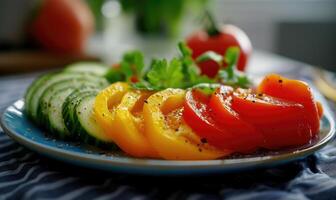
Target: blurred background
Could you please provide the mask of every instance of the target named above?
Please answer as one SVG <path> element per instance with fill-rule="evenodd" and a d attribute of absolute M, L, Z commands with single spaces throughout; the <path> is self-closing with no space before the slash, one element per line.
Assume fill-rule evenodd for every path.
<path fill-rule="evenodd" d="M 249 37 L 255 51 L 275 53 L 316 66 L 322 67 L 332 71 L 336 71 L 336 0 L 118 0 L 0 0 L 0 74 L 21 72 L 50 67 L 58 67 L 77 60 L 101 60 L 108 64 L 116 63 L 124 51 L 132 49 L 140 49 L 149 57 L 156 57 L 160 56 L 169 57 L 174 54 L 177 42 L 183 40 L 197 30 L 202 29 L 202 20 L 205 10 L 209 10 L 218 23 L 233 24 L 242 29 Z"/>

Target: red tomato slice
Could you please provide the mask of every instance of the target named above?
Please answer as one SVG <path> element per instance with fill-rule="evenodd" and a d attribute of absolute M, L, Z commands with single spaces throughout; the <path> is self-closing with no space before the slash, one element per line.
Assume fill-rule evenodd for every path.
<path fill-rule="evenodd" d="M 222 133 L 221 128 L 216 125 L 215 122 L 211 116 L 209 106 L 208 108 L 209 97 L 197 90 L 191 90 L 186 93 L 186 99 L 184 105 L 183 117 L 185 122 L 201 137 L 203 137 L 211 144 L 216 142 L 216 135 L 221 135 Z"/>
<path fill-rule="evenodd" d="M 320 119 L 319 115 L 323 116 L 322 115 L 322 110 L 318 108 L 315 101 L 312 93 L 308 85 L 304 82 L 297 80 L 291 80 L 275 74 L 272 74 L 265 77 L 261 83 L 258 88 L 258 92 L 266 94 L 275 97 L 279 98 L 284 99 L 302 104 L 304 107 L 305 113 L 304 117 L 308 120 L 310 128 L 313 134 L 316 135 L 318 134 L 320 125 L 319 120 Z"/>
<path fill-rule="evenodd" d="M 251 123 L 264 125 L 264 124 L 276 122 L 285 122 L 298 119 L 303 117 L 304 112 L 304 108 L 302 104 L 297 103 L 284 100 L 267 95 L 259 93 L 260 94 L 253 94 L 246 90 L 242 89 L 238 89 L 233 95 L 232 102 L 232 109 L 239 110 L 239 114 L 245 119 Z"/>
<path fill-rule="evenodd" d="M 230 129 L 224 127 L 219 125 L 214 119 L 212 115 L 213 110 L 209 106 L 210 97 L 197 90 L 192 90 L 187 92 L 186 96 L 186 100 L 184 106 L 183 117 L 185 122 L 194 130 L 196 134 L 205 139 L 209 144 L 214 146 L 220 149 L 229 149 L 238 152 L 245 153 L 250 152 L 256 149 L 257 142 L 253 143 L 255 140 L 249 144 L 249 142 L 242 136 L 247 136 L 244 131 L 249 129 L 254 130 L 248 124 L 244 124 L 245 128 L 241 128 L 240 132 L 231 132 Z M 240 129 L 238 128 L 236 129 L 231 129 L 232 131 Z"/>
<path fill-rule="evenodd" d="M 235 149 L 237 149 L 241 152 L 247 152 L 255 150 L 262 145 L 264 141 L 263 137 L 261 133 L 257 131 L 255 127 L 241 119 L 238 113 L 234 110 L 231 107 L 233 88 L 228 86 L 221 86 L 211 97 L 209 105 L 212 110 L 212 115 L 218 123 L 222 129 L 228 130 L 234 134 L 232 141 L 234 143 Z"/>
<path fill-rule="evenodd" d="M 265 140 L 264 147 L 270 149 L 277 149 L 292 146 L 297 146 L 309 143 L 312 138 L 311 130 L 305 117 L 305 109 L 303 105 L 265 95 L 257 94 L 251 94 L 248 90 L 239 89 L 233 94 L 232 103 L 232 108 L 239 113 L 242 118 L 248 122 L 254 125 L 263 136 Z"/>
<path fill-rule="evenodd" d="M 317 101 L 316 104 L 318 111 L 319 118 L 321 119 L 323 115 L 323 107 L 321 103 Z"/>

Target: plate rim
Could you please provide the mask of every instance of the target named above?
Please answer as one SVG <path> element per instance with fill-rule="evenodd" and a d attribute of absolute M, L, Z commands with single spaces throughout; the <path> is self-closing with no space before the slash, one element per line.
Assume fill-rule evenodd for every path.
<path fill-rule="evenodd" d="M 75 162 L 82 166 L 95 165 L 100 165 L 91 167 L 96 168 L 120 168 L 119 171 L 124 171 L 123 169 L 129 168 L 127 169 L 151 170 L 155 169 L 160 170 L 191 170 L 190 167 L 194 170 L 204 170 L 208 169 L 215 170 L 223 170 L 232 171 L 252 167 L 272 166 L 293 161 L 307 156 L 324 147 L 335 135 L 335 122 L 329 109 L 326 109 L 323 117 L 325 117 L 329 123 L 330 128 L 326 136 L 313 145 L 298 150 L 277 155 L 269 155 L 247 158 L 226 159 L 216 160 L 205 160 L 187 161 L 173 160 L 143 159 L 128 157 L 114 157 L 102 156 L 85 153 L 66 150 L 53 146 L 43 144 L 24 136 L 24 135 L 11 130 L 5 121 L 6 115 L 11 107 L 23 113 L 22 117 L 25 118 L 23 107 L 19 108 L 14 106 L 20 102 L 24 103 L 23 99 L 19 99 L 6 108 L 2 114 L 0 123 L 5 133 L 15 141 L 28 148 L 38 153 L 46 155 L 54 158 L 60 160 L 73 163 Z"/>

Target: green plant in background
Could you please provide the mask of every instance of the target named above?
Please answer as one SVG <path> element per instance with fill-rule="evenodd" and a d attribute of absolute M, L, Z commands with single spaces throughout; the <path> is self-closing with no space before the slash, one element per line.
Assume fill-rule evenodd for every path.
<path fill-rule="evenodd" d="M 180 25 L 181 20 L 186 10 L 191 9 L 195 9 L 204 5 L 208 0 L 120 0 L 122 7 L 125 12 L 131 12 L 135 14 L 136 19 L 136 28 L 140 33 L 147 34 L 164 34 L 170 36 L 174 36 L 178 33 Z"/>

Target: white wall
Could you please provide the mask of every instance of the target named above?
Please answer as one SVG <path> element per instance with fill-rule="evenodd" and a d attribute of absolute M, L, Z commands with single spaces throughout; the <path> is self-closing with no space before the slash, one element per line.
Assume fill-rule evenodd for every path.
<path fill-rule="evenodd" d="M 282 22 L 294 22 L 292 21 L 307 22 L 336 21 L 336 0 L 210 0 L 212 3 L 211 7 L 218 21 L 235 24 L 242 28 L 250 37 L 255 48 L 270 51 L 275 51 L 275 45 L 277 34 L 277 23 Z"/>

